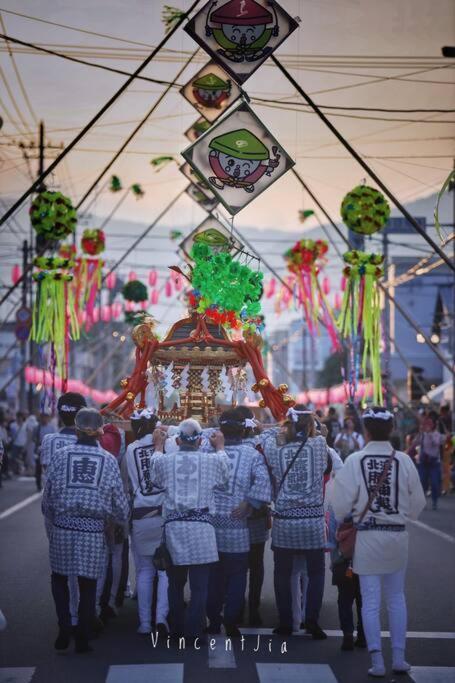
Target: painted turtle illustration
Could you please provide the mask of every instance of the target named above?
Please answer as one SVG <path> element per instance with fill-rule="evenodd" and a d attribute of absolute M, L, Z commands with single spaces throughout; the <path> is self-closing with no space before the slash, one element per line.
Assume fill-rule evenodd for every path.
<path fill-rule="evenodd" d="M 209 178 L 211 184 L 221 190 L 226 186 L 234 188 L 242 188 L 247 192 L 253 192 L 255 183 L 264 175 L 271 176 L 273 170 L 279 166 L 281 156 L 276 146 L 272 148 L 273 159 L 268 149 L 253 133 L 246 129 L 240 129 L 222 135 L 212 139 L 209 145 L 210 150 L 209 161 L 211 168 L 215 175 Z"/>
<path fill-rule="evenodd" d="M 230 80 L 224 80 L 213 73 L 209 73 L 199 78 L 192 82 L 192 91 L 197 103 L 204 107 L 217 109 L 221 109 L 221 104 L 230 96 L 232 84 Z"/>
<path fill-rule="evenodd" d="M 274 14 L 254 0 L 232 0 L 217 8 L 218 2 L 215 0 L 207 15 L 206 28 L 206 36 L 213 36 L 220 47 L 218 51 L 225 58 L 234 62 L 251 62 L 262 59 L 272 51 L 268 44 L 272 36 L 278 36 L 279 28 L 275 8 L 271 5 Z"/>

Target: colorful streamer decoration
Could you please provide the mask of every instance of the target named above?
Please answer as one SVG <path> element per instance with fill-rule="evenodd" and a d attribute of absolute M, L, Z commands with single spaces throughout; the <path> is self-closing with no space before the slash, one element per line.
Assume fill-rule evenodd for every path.
<path fill-rule="evenodd" d="M 85 229 L 81 239 L 81 248 L 84 255 L 75 260 L 73 286 L 72 286 L 79 324 L 88 332 L 98 320 L 97 298 L 101 288 L 103 260 L 96 257 L 105 250 L 105 233 L 100 229 Z"/>
<path fill-rule="evenodd" d="M 366 235 L 370 235 L 382 229 L 386 224 L 390 216 L 390 206 L 382 193 L 375 189 L 366 185 L 359 185 L 346 195 L 343 200 L 341 206 L 341 216 L 343 221 L 349 229 L 356 233 Z"/>
<path fill-rule="evenodd" d="M 315 240 L 303 239 L 296 242 L 294 246 L 285 253 L 284 257 L 287 263 L 288 270 L 294 275 L 298 293 L 298 302 L 303 309 L 306 322 L 309 332 L 314 336 L 319 334 L 319 317 L 323 320 L 328 332 L 334 350 L 338 349 L 339 345 L 335 319 L 332 311 L 318 277 L 326 261 L 328 246 L 327 242 L 322 240 Z"/>
<path fill-rule="evenodd" d="M 54 375 L 58 372 L 64 383 L 68 377 L 69 339 L 75 340 L 79 339 L 79 326 L 75 310 L 73 293 L 70 284 L 73 278 L 69 270 L 74 263 L 68 260 L 57 257 L 55 258 L 35 258 L 34 265 L 40 269 L 32 275 L 37 285 L 37 290 L 33 310 L 33 316 L 31 334 L 31 339 L 41 345 L 51 343 L 51 371 Z"/>
<path fill-rule="evenodd" d="M 378 283 L 383 274 L 383 255 L 354 250 L 344 254 L 343 258 L 346 264 L 343 273 L 347 281 L 337 325 L 342 337 L 350 342 L 351 354 L 351 363 L 349 381 L 351 398 L 354 396 L 358 381 L 359 367 L 358 359 L 363 344 L 362 361 L 361 365 L 364 379 L 370 370 L 373 386 L 373 401 L 378 404 L 382 404 L 382 384 L 380 358 L 381 332 L 381 322 L 380 295 Z"/>
<path fill-rule="evenodd" d="M 105 233 L 100 229 L 86 229 L 83 233 L 81 241 L 81 247 L 84 253 L 94 256 L 102 253 L 105 249 Z"/>
<path fill-rule="evenodd" d="M 36 233 L 46 241 L 54 242 L 63 239 L 74 232 L 77 224 L 77 218 L 76 211 L 73 206 L 70 199 L 58 191 L 45 190 L 36 195 L 32 202 L 30 210 L 30 217 L 31 223 Z"/>

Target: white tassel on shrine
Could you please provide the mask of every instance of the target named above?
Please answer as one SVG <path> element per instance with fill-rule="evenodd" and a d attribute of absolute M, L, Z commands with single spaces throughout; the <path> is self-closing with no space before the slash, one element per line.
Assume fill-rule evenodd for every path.
<path fill-rule="evenodd" d="M 185 392 L 188 388 L 189 376 L 189 364 L 187 364 L 183 369 L 180 376 L 180 390 Z"/>
<path fill-rule="evenodd" d="M 164 393 L 166 398 L 169 398 L 175 390 L 175 388 L 173 385 L 174 378 L 173 377 L 174 363 L 172 362 L 166 369 L 164 375 Z"/>
<path fill-rule="evenodd" d="M 209 392 L 210 387 L 209 383 L 210 381 L 209 370 L 207 366 L 205 366 L 201 374 L 201 382 L 202 388 L 204 392 Z"/>
<path fill-rule="evenodd" d="M 224 365 L 220 375 L 221 389 L 227 403 L 230 403 L 232 400 L 233 393 L 231 381 L 227 368 Z"/>

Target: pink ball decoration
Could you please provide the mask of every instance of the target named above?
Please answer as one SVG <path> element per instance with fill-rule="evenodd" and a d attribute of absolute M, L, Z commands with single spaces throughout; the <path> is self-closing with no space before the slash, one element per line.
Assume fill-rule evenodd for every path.
<path fill-rule="evenodd" d="M 153 287 L 156 285 L 158 277 L 157 271 L 155 270 L 153 270 L 149 272 L 149 274 L 148 281 L 150 286 Z"/>
<path fill-rule="evenodd" d="M 111 305 L 111 307 L 112 315 L 114 319 L 116 319 L 121 315 L 122 309 L 122 305 L 120 302 L 116 302 Z"/>
<path fill-rule="evenodd" d="M 322 285 L 322 287 L 324 295 L 328 295 L 330 292 L 330 281 L 328 277 L 324 277 Z"/>
<path fill-rule="evenodd" d="M 157 290 L 153 290 L 151 296 L 151 301 L 152 305 L 154 305 L 158 304 L 159 300 L 159 291 Z"/>
<path fill-rule="evenodd" d="M 134 303 L 130 301 L 126 301 L 125 304 L 125 311 L 130 312 L 131 312 L 136 309 L 135 308 Z"/>
<path fill-rule="evenodd" d="M 172 284 L 170 279 L 168 279 L 165 284 L 165 294 L 168 298 L 172 296 L 172 292 L 173 292 L 172 288 Z"/>
<path fill-rule="evenodd" d="M 93 323 L 97 323 L 99 321 L 100 317 L 100 311 L 99 307 L 96 307 L 93 309 L 92 318 Z"/>
<path fill-rule="evenodd" d="M 11 280 L 13 285 L 14 285 L 18 282 L 22 275 L 21 267 L 17 264 L 12 267 L 11 274 Z"/>
<path fill-rule="evenodd" d="M 130 271 L 128 275 L 128 281 L 134 281 L 138 279 L 135 271 Z"/>
<path fill-rule="evenodd" d="M 142 309 L 145 310 L 148 308 L 148 304 L 149 305 L 147 300 L 145 300 L 141 302 L 141 305 L 140 303 Z"/>
<path fill-rule="evenodd" d="M 340 310 L 342 305 L 342 298 L 339 292 L 338 292 L 335 294 L 334 307 L 336 310 Z"/>
<path fill-rule="evenodd" d="M 115 272 L 112 272 L 107 275 L 106 280 L 106 287 L 111 290 L 115 287 L 117 278 Z"/>

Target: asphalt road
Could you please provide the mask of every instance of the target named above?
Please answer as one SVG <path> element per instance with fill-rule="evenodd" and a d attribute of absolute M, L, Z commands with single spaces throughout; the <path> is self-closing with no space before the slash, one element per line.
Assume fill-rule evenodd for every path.
<path fill-rule="evenodd" d="M 281 653 L 282 638 L 270 637 L 270 629 L 276 624 L 272 585 L 272 555 L 268 551 L 263 602 L 264 629 L 260 631 L 259 651 L 253 651 L 258 645 L 258 633 L 245 629 L 245 641 L 234 644 L 231 652 L 225 652 L 225 638 L 220 638 L 212 651 L 206 646 L 199 651 L 168 649 L 164 643 L 154 647 L 150 641 L 137 635 L 136 602 L 127 599 L 119 615 L 94 644 L 94 652 L 86 655 L 58 654 L 52 649 L 57 627 L 51 595 L 47 549 L 39 498 L 27 500 L 36 493 L 33 480 L 8 481 L 0 491 L 0 605 L 8 621 L 7 629 L 0 633 L 0 683 L 189 683 L 194 681 L 235 683 L 366 683 L 369 656 L 363 651 L 341 653 L 336 604 L 336 590 L 331 585 L 328 570 L 321 625 L 331 633 L 327 641 L 316 642 L 303 635 L 286 639 L 287 652 Z M 455 683 L 455 495 L 442 499 L 439 512 L 425 511 L 418 526 L 410 526 L 410 555 L 407 584 L 410 637 L 408 641 L 407 658 L 413 665 L 412 675 L 398 678 L 405 683 Z M 390 641 L 385 636 L 385 656 L 389 661 Z"/>

